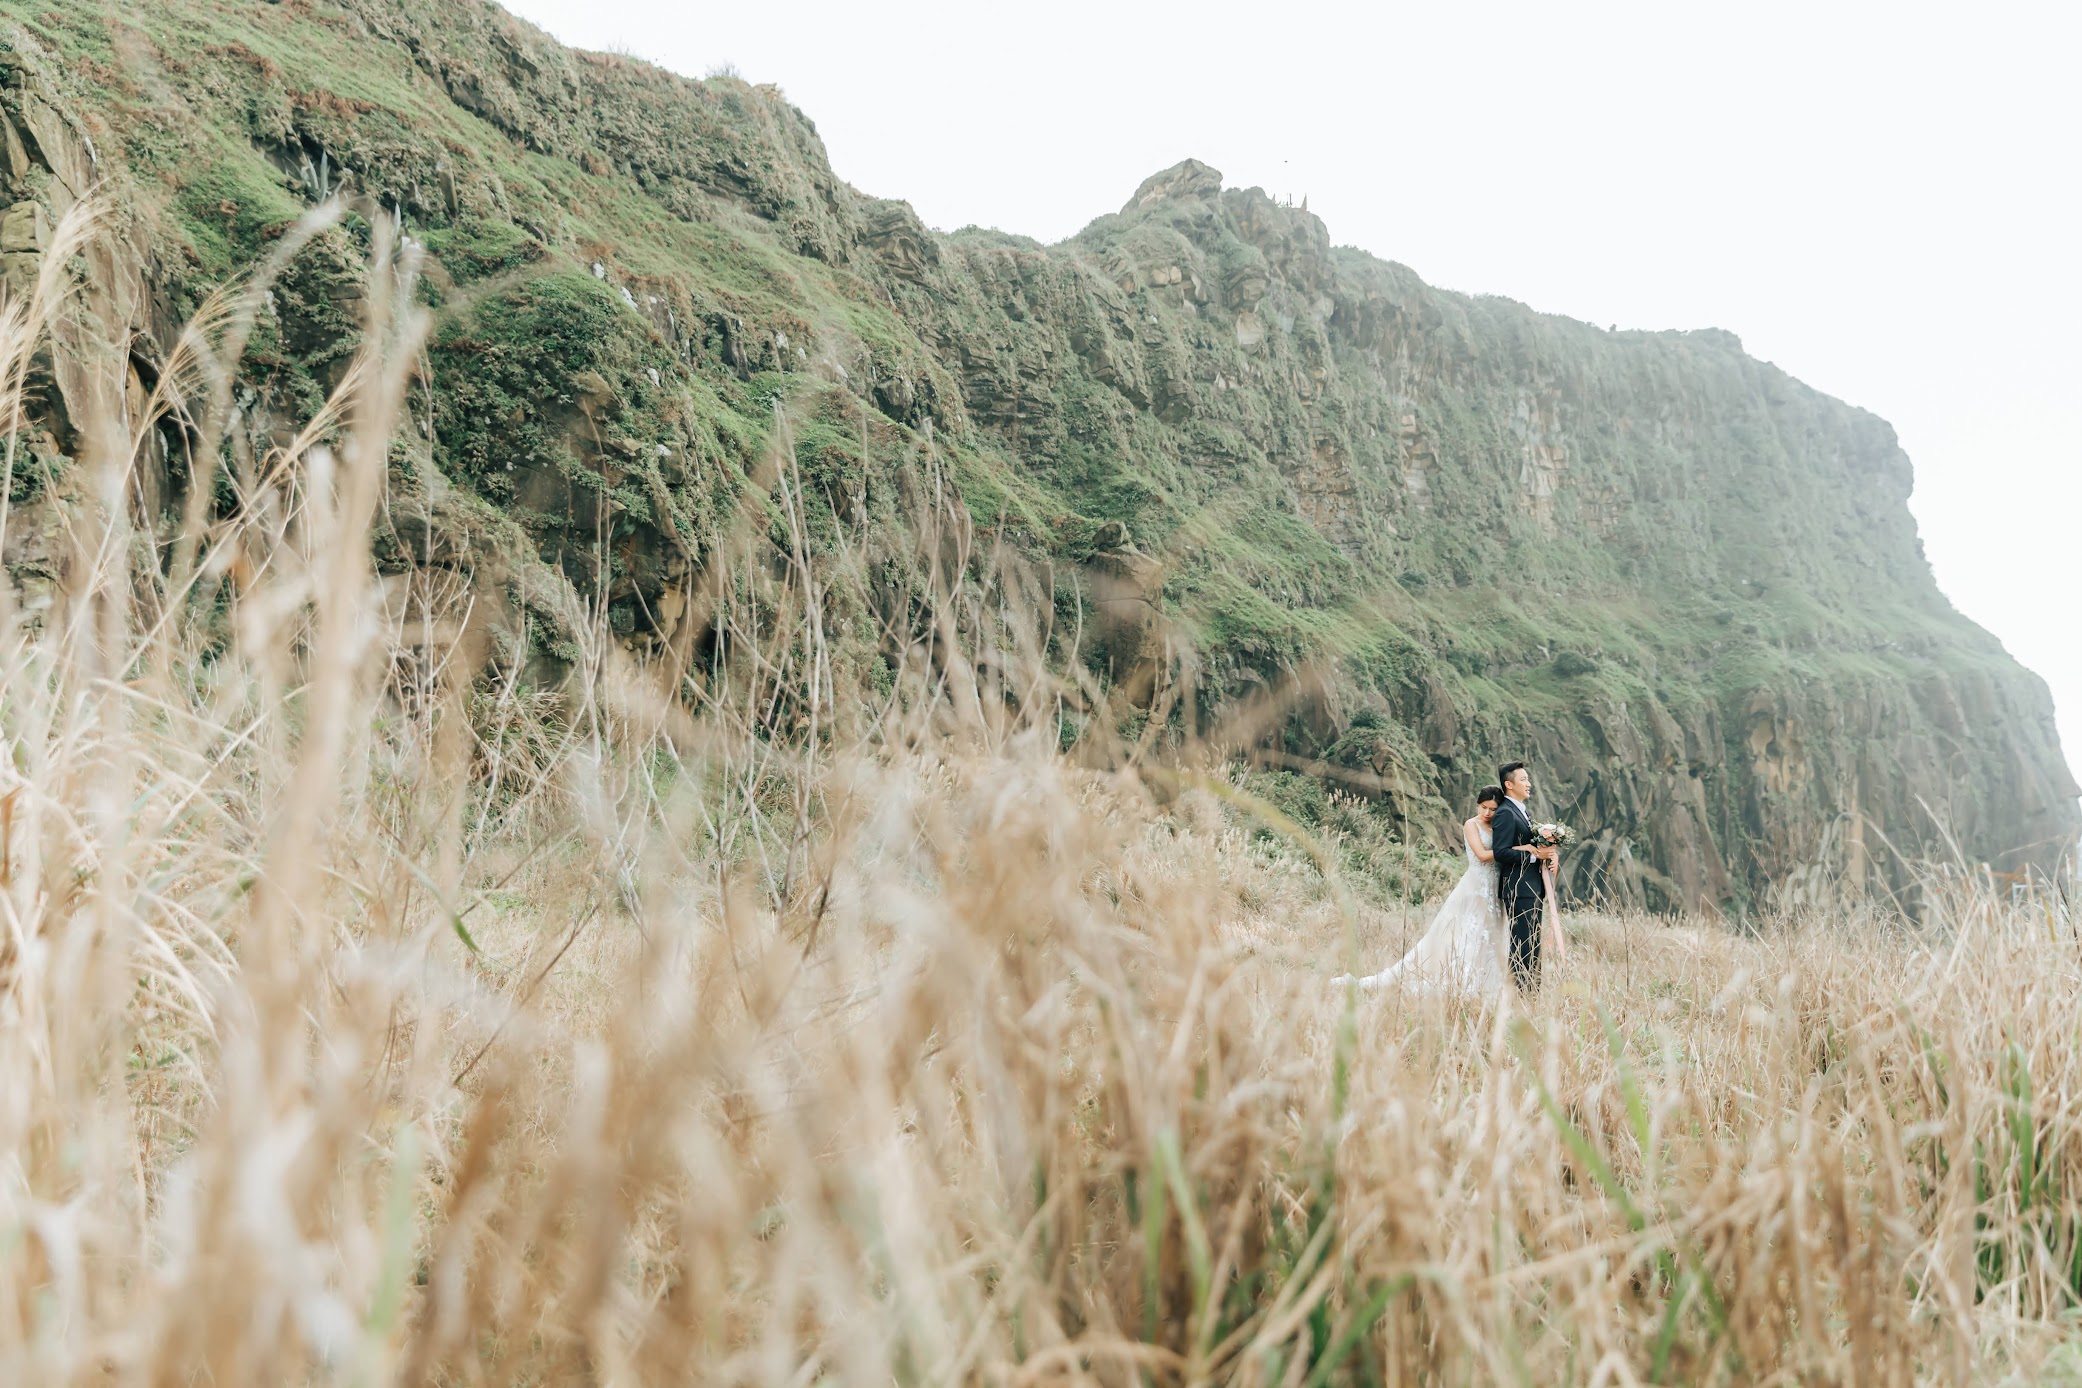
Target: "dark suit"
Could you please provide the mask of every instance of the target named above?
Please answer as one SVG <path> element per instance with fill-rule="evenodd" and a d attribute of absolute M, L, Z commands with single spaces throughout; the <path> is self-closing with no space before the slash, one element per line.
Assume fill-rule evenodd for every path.
<path fill-rule="evenodd" d="M 1535 991 L 1539 985 L 1542 914 L 1546 888 L 1541 862 L 1519 849 L 1532 846 L 1534 834 L 1529 816 L 1508 798 L 1498 808 L 1492 820 L 1492 849 L 1497 869 L 1499 904 L 1509 923 L 1509 964 L 1515 982 L 1522 991 Z"/>

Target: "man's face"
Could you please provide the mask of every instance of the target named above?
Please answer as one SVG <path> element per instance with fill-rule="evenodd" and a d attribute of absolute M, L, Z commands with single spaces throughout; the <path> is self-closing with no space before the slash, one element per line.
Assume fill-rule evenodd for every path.
<path fill-rule="evenodd" d="M 1526 769 L 1520 768 L 1513 773 L 1507 785 L 1507 789 L 1512 797 L 1521 801 L 1528 800 L 1532 786 L 1530 775 Z"/>

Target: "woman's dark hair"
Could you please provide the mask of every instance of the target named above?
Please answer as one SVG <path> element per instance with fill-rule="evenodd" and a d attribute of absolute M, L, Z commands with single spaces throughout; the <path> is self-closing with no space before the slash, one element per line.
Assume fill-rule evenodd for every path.
<path fill-rule="evenodd" d="M 1477 793 L 1476 804 L 1479 806 L 1485 803 L 1501 804 L 1503 793 L 1500 786 L 1490 785 L 1482 787 Z"/>
<path fill-rule="evenodd" d="M 1525 764 L 1520 760 L 1507 763 L 1500 767 L 1497 781 L 1501 784 L 1508 784 L 1515 772 L 1524 768 Z"/>

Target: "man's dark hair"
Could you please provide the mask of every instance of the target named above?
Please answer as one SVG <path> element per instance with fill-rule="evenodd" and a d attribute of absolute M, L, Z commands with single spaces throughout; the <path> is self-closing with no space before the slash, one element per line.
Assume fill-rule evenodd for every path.
<path fill-rule="evenodd" d="M 1496 785 L 1489 785 L 1478 789 L 1475 803 L 1479 806 L 1486 803 L 1493 803 L 1500 804 L 1504 797 L 1501 787 Z"/>
<path fill-rule="evenodd" d="M 1500 769 L 1498 775 L 1498 782 L 1500 786 L 1509 784 L 1514 773 L 1525 768 L 1526 764 L 1521 761 L 1514 761 L 1504 764 Z"/>

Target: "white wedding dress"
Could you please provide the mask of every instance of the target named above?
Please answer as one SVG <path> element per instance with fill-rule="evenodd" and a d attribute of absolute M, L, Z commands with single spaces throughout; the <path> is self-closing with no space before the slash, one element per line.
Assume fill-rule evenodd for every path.
<path fill-rule="evenodd" d="M 1498 904 L 1496 867 L 1479 859 L 1469 847 L 1466 872 L 1444 902 L 1420 941 L 1400 961 L 1383 971 L 1356 979 L 1344 974 L 1333 981 L 1339 987 L 1354 980 L 1364 990 L 1403 984 L 1422 989 L 1456 990 L 1484 997 L 1500 992 L 1505 982 L 1507 925 Z M 1485 849 L 1493 842 L 1488 826 L 1477 828 Z"/>

